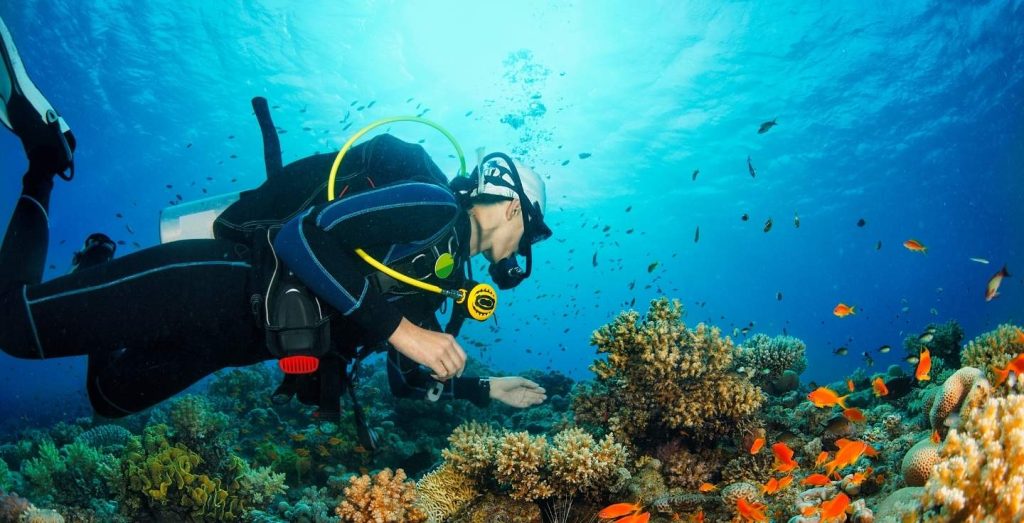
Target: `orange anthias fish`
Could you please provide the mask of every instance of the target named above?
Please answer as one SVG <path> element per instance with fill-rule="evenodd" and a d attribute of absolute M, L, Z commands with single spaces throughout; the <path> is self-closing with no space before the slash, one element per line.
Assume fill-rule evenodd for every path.
<path fill-rule="evenodd" d="M 780 491 L 786 488 L 791 484 L 794 478 L 791 474 L 787 476 L 782 478 L 778 482 L 778 488 Z"/>
<path fill-rule="evenodd" d="M 942 440 L 941 436 L 937 430 L 933 430 L 933 432 L 931 436 L 931 441 L 936 444 L 939 444 Z"/>
<path fill-rule="evenodd" d="M 739 515 L 747 521 L 762 522 L 767 522 L 768 520 L 764 512 L 765 505 L 761 503 L 748 503 L 742 496 L 737 499 L 737 511 Z"/>
<path fill-rule="evenodd" d="M 854 306 L 850 306 L 843 303 L 839 303 L 833 310 L 833 314 L 838 317 L 843 318 L 847 316 L 856 314 Z"/>
<path fill-rule="evenodd" d="M 854 383 L 852 379 L 848 379 L 846 383 L 848 388 L 849 392 L 854 392 L 855 388 L 855 387 Z"/>
<path fill-rule="evenodd" d="M 862 441 L 852 441 L 842 438 L 834 442 L 839 448 L 834 459 L 826 465 L 827 475 L 831 477 L 836 470 L 856 463 L 866 452 L 868 447 L 866 443 Z"/>
<path fill-rule="evenodd" d="M 779 489 L 779 481 L 775 478 L 771 478 L 768 482 L 761 486 L 762 493 L 771 495 L 776 493 Z"/>
<path fill-rule="evenodd" d="M 832 407 L 838 404 L 843 408 L 847 408 L 844 402 L 848 396 L 844 396 L 840 397 L 836 392 L 826 387 L 819 387 L 808 395 L 808 399 L 817 407 L 821 408 L 828 407 Z"/>
<path fill-rule="evenodd" d="M 717 490 L 717 486 L 713 484 L 705 482 L 701 484 L 698 490 L 703 493 L 711 492 Z"/>
<path fill-rule="evenodd" d="M 930 379 L 929 373 L 931 369 L 931 364 L 930 351 L 925 347 L 921 352 L 918 364 L 915 373 L 915 378 L 919 381 L 926 381 Z"/>
<path fill-rule="evenodd" d="M 994 365 L 992 368 L 997 377 L 996 387 L 1010 379 L 1011 383 L 1010 384 L 1011 387 L 1015 386 L 1016 380 L 1024 374 L 1024 353 L 1018 355 L 1003 368 L 999 368 Z"/>
<path fill-rule="evenodd" d="M 844 493 L 840 492 L 836 497 L 831 500 L 825 502 L 820 505 L 821 509 L 820 515 L 822 521 L 828 521 L 841 515 L 843 515 L 850 504 L 850 498 Z"/>
<path fill-rule="evenodd" d="M 888 395 L 889 393 L 888 389 L 884 381 L 880 377 L 876 377 L 872 383 L 873 390 L 876 397 L 882 397 Z"/>
<path fill-rule="evenodd" d="M 602 519 L 614 519 L 616 523 L 646 523 L 650 517 L 650 513 L 646 512 L 641 513 L 642 505 L 634 503 L 617 503 L 604 508 L 598 513 L 598 517 Z"/>
<path fill-rule="evenodd" d="M 815 463 L 815 467 L 820 466 L 828 460 L 829 456 L 828 451 L 821 451 L 817 457 Z"/>
<path fill-rule="evenodd" d="M 819 473 L 810 475 L 801 481 L 801 485 L 809 486 L 813 486 L 820 487 L 831 483 L 831 480 L 826 476 Z"/>
<path fill-rule="evenodd" d="M 759 437 L 754 441 L 749 450 L 750 454 L 754 455 L 758 454 L 763 447 L 765 443 L 765 438 Z"/>
<path fill-rule="evenodd" d="M 907 249 L 914 252 L 918 252 L 927 253 L 927 248 L 920 241 L 913 239 L 909 239 L 903 242 L 903 246 Z"/>
<path fill-rule="evenodd" d="M 860 409 L 854 408 L 848 408 L 843 410 L 843 416 L 853 422 L 858 423 L 862 423 L 866 422 L 866 417 Z"/>
<path fill-rule="evenodd" d="M 990 301 L 999 295 L 998 290 L 1001 284 L 1003 278 L 1011 276 L 1010 275 L 1005 264 L 1001 270 L 991 277 L 987 284 L 985 299 L 986 302 Z"/>
<path fill-rule="evenodd" d="M 793 459 L 794 451 L 785 444 L 780 442 L 772 445 L 772 451 L 775 457 L 775 465 L 774 469 L 780 472 L 789 472 L 798 467 L 798 463 Z"/>

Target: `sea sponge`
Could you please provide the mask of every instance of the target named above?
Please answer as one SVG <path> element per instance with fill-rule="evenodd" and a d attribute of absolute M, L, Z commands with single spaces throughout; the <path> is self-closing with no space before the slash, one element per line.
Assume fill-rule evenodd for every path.
<path fill-rule="evenodd" d="M 1024 353 L 1024 343 L 1020 342 L 1021 327 L 1008 324 L 1003 324 L 991 331 L 984 333 L 968 343 L 962 354 L 962 366 L 975 367 L 982 370 L 991 383 L 997 382 L 993 367 L 1003 368 L 1011 360 L 1019 354 Z"/>
<path fill-rule="evenodd" d="M 806 345 L 799 339 L 788 335 L 771 337 L 761 333 L 753 335 L 740 346 L 736 348 L 735 365 L 753 371 L 754 380 L 760 384 L 773 382 L 780 379 L 787 370 L 793 371 L 797 377 L 806 369 L 807 362 L 805 355 Z"/>
<path fill-rule="evenodd" d="M 982 401 L 986 398 L 991 388 L 979 369 L 971 367 L 965 367 L 958 370 L 947 379 L 934 397 L 929 415 L 929 420 L 933 430 L 938 431 L 940 435 L 946 435 L 950 425 L 954 425 L 957 423 L 948 419 L 954 412 L 964 410 L 965 405 L 968 410 Z"/>
<path fill-rule="evenodd" d="M 416 497 L 415 483 L 407 482 L 404 470 L 399 468 L 394 474 L 390 469 L 386 468 L 372 477 L 366 474 L 350 478 L 349 485 L 344 488 L 345 498 L 337 508 L 336 512 L 343 522 L 360 523 L 422 523 L 428 520 L 426 514 L 415 505 Z"/>
<path fill-rule="evenodd" d="M 991 397 L 981 406 L 965 414 L 962 427 L 951 431 L 939 452 L 942 461 L 936 465 L 925 487 L 918 519 L 924 521 L 1017 521 L 1024 512 L 1024 395 L 1012 394 L 1003 397 Z"/>
<path fill-rule="evenodd" d="M 904 481 L 907 486 L 923 486 L 927 481 L 932 471 L 932 467 L 940 461 L 939 456 L 939 445 L 933 442 L 930 437 L 921 440 L 912 447 L 904 456 L 902 461 L 901 470 Z"/>
<path fill-rule="evenodd" d="M 476 483 L 473 479 L 459 472 L 454 465 L 448 462 L 444 462 L 437 468 L 423 476 L 417 483 L 416 488 L 418 495 L 417 506 L 427 515 L 429 523 L 440 523 L 445 521 L 475 499 L 481 495 Z"/>
<path fill-rule="evenodd" d="M 598 360 L 590 367 L 605 387 L 601 392 L 616 397 L 612 400 L 596 402 L 609 410 L 598 412 L 601 417 L 594 420 L 577 410 L 577 421 L 608 427 L 619 442 L 634 445 L 650 431 L 658 430 L 658 437 L 664 437 L 664 427 L 696 439 L 714 440 L 734 426 L 736 420 L 752 415 L 764 402 L 764 394 L 749 379 L 731 372 L 735 350 L 730 339 L 721 335 L 719 329 L 700 324 L 691 331 L 681 321 L 683 311 L 680 303 L 663 298 L 652 301 L 648 312 L 642 319 L 636 311 L 621 312 L 612 322 L 601 327 L 592 334 L 591 343 L 608 359 Z M 590 400 L 577 396 L 577 402 L 586 403 Z"/>

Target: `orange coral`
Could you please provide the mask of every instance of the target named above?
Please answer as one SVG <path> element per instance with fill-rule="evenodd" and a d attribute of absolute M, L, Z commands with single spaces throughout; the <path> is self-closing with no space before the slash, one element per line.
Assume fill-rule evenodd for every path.
<path fill-rule="evenodd" d="M 391 469 L 384 469 L 372 477 L 365 475 L 351 478 L 349 486 L 344 489 L 345 498 L 337 508 L 336 512 L 343 522 L 360 523 L 424 523 L 427 519 L 425 513 L 414 505 L 416 498 L 415 486 L 413 482 L 406 482 L 405 470 L 399 469 L 393 475 Z"/>

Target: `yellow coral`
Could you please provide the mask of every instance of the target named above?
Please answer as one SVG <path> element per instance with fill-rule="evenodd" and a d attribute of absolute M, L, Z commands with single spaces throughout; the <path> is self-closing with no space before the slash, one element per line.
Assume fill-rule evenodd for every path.
<path fill-rule="evenodd" d="M 436 469 L 424 475 L 416 485 L 418 495 L 417 506 L 427 515 L 429 523 L 440 523 L 446 520 L 480 495 L 475 481 L 469 477 L 459 472 L 452 464 L 445 462 Z"/>
<path fill-rule="evenodd" d="M 476 478 L 480 478 L 486 474 L 487 469 L 494 460 L 497 448 L 498 434 L 492 427 L 475 422 L 469 422 L 455 428 L 449 438 L 449 447 L 441 452 L 446 462 L 450 464 L 461 473 Z"/>
<path fill-rule="evenodd" d="M 566 497 L 575 497 L 581 494 L 593 496 L 599 494 L 602 488 L 606 487 L 609 479 L 614 477 L 616 470 L 625 465 L 627 455 L 624 447 L 614 441 L 612 436 L 608 435 L 599 443 L 589 434 L 577 427 L 563 431 L 555 435 L 549 455 L 552 484 L 557 485 L 559 496 Z"/>
<path fill-rule="evenodd" d="M 403 469 L 399 469 L 393 475 L 391 470 L 386 468 L 372 477 L 366 475 L 350 478 L 350 485 L 344 488 L 345 498 L 335 510 L 343 522 L 360 523 L 421 523 L 427 520 L 426 514 L 415 505 L 416 497 L 416 490 L 413 482 L 406 482 L 406 476 Z"/>
<path fill-rule="evenodd" d="M 985 372 L 986 376 L 990 382 L 996 383 L 993 367 L 1003 367 L 1012 359 L 1019 354 L 1024 352 L 1024 344 L 1020 343 L 1018 335 L 1020 327 L 1008 324 L 1001 324 L 994 330 L 984 333 L 968 343 L 962 354 L 962 365 L 979 368 Z"/>
<path fill-rule="evenodd" d="M 924 521 L 1017 521 L 1024 510 L 1024 395 L 1012 394 L 1005 397 L 993 397 L 966 415 L 961 429 L 951 431 L 940 451 L 941 462 L 934 468 L 925 488 L 918 517 Z"/>
<path fill-rule="evenodd" d="M 496 478 L 499 482 L 510 486 L 509 497 L 518 500 L 531 500 L 550 497 L 554 492 L 547 480 L 543 468 L 547 460 L 548 441 L 544 436 L 534 437 L 525 432 L 507 433 L 499 443 L 496 456 Z"/>

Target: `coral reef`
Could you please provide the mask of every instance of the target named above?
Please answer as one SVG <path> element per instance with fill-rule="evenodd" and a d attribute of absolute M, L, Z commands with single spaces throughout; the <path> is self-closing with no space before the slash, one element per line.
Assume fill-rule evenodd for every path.
<path fill-rule="evenodd" d="M 435 523 L 443 522 L 461 510 L 468 504 L 481 495 L 475 481 L 471 478 L 458 471 L 452 463 L 446 461 L 437 468 L 423 476 L 416 484 L 418 496 L 417 506 L 428 516 L 428 521 Z"/>
<path fill-rule="evenodd" d="M 452 519 L 452 523 L 541 523 L 541 510 L 537 503 L 518 501 L 506 496 L 488 493 L 475 501 L 456 517 Z"/>
<path fill-rule="evenodd" d="M 946 365 L 954 368 L 961 363 L 961 344 L 964 337 L 964 332 L 960 324 L 953 319 L 943 324 L 929 324 L 923 331 L 925 335 L 930 335 L 931 339 L 926 338 L 923 342 L 919 335 L 913 334 L 905 338 L 903 344 L 907 355 L 918 356 L 924 348 L 928 348 L 933 358 L 940 358 Z"/>
<path fill-rule="evenodd" d="M 772 384 L 772 389 L 781 392 L 793 390 L 792 384 L 793 378 L 799 383 L 799 374 L 806 370 L 805 344 L 797 338 L 787 335 L 770 337 L 760 332 L 749 337 L 742 345 L 736 348 L 735 363 L 737 368 L 752 371 L 754 383 L 762 386 Z M 790 375 L 785 375 L 786 371 L 791 371 Z"/>
<path fill-rule="evenodd" d="M 951 375 L 943 384 L 933 398 L 931 408 L 929 412 L 929 421 L 933 430 L 938 431 L 941 436 L 945 435 L 951 426 L 955 426 L 962 414 L 986 399 L 990 393 L 991 387 L 980 370 L 972 367 L 964 367 Z M 960 413 L 953 420 L 949 419 L 954 412 Z"/>
<path fill-rule="evenodd" d="M 658 447 L 654 456 L 663 464 L 663 471 L 667 484 L 672 487 L 696 490 L 702 483 L 711 482 L 717 471 L 717 466 L 722 458 L 713 451 L 706 449 L 698 453 L 690 452 L 679 439 L 674 439 L 669 442 Z"/>
<path fill-rule="evenodd" d="M 923 486 L 929 478 L 933 466 L 939 462 L 939 445 L 932 441 L 930 436 L 921 440 L 910 449 L 904 456 L 901 467 L 901 473 L 907 486 Z"/>
<path fill-rule="evenodd" d="M 950 431 L 939 453 L 942 461 L 936 465 L 924 489 L 918 516 L 921 521 L 1016 521 L 1024 511 L 1024 395 L 1012 394 L 1005 397 L 993 397 L 965 416 L 961 428 Z"/>
<path fill-rule="evenodd" d="M 344 499 L 335 511 L 343 522 L 360 523 L 369 522 L 378 523 L 421 523 L 427 521 L 427 515 L 415 505 L 416 491 L 414 482 L 406 482 L 405 472 L 400 468 L 394 473 L 389 469 L 384 469 L 373 476 L 365 475 L 351 478 L 349 484 L 344 490 Z"/>
<path fill-rule="evenodd" d="M 719 330 L 701 323 L 691 331 L 681 321 L 683 311 L 679 302 L 663 298 L 654 300 L 643 319 L 636 311 L 621 312 L 613 321 L 594 332 L 591 342 L 606 359 L 596 361 L 591 368 L 613 399 L 577 394 L 574 403 L 577 422 L 608 426 L 618 442 L 634 444 L 650 436 L 649 430 L 663 438 L 665 429 L 696 439 L 709 440 L 722 437 L 740 419 L 754 414 L 764 401 L 764 394 L 744 376 L 731 372 L 735 350 L 730 339 L 721 335 Z M 587 406 L 596 401 L 597 407 Z"/>
<path fill-rule="evenodd" d="M 1020 327 L 1008 324 L 1002 324 L 993 330 L 982 334 L 968 343 L 962 354 L 962 365 L 966 367 L 974 367 L 983 371 L 991 383 L 997 382 L 993 367 L 1003 367 L 1012 359 L 1019 354 L 1024 353 L 1024 344 L 1020 343 L 1019 338 Z"/>
<path fill-rule="evenodd" d="M 128 442 L 131 436 L 131 432 L 121 426 L 108 424 L 94 427 L 78 435 L 75 440 L 76 441 L 97 449 L 106 449 L 110 447 L 124 447 Z"/>

